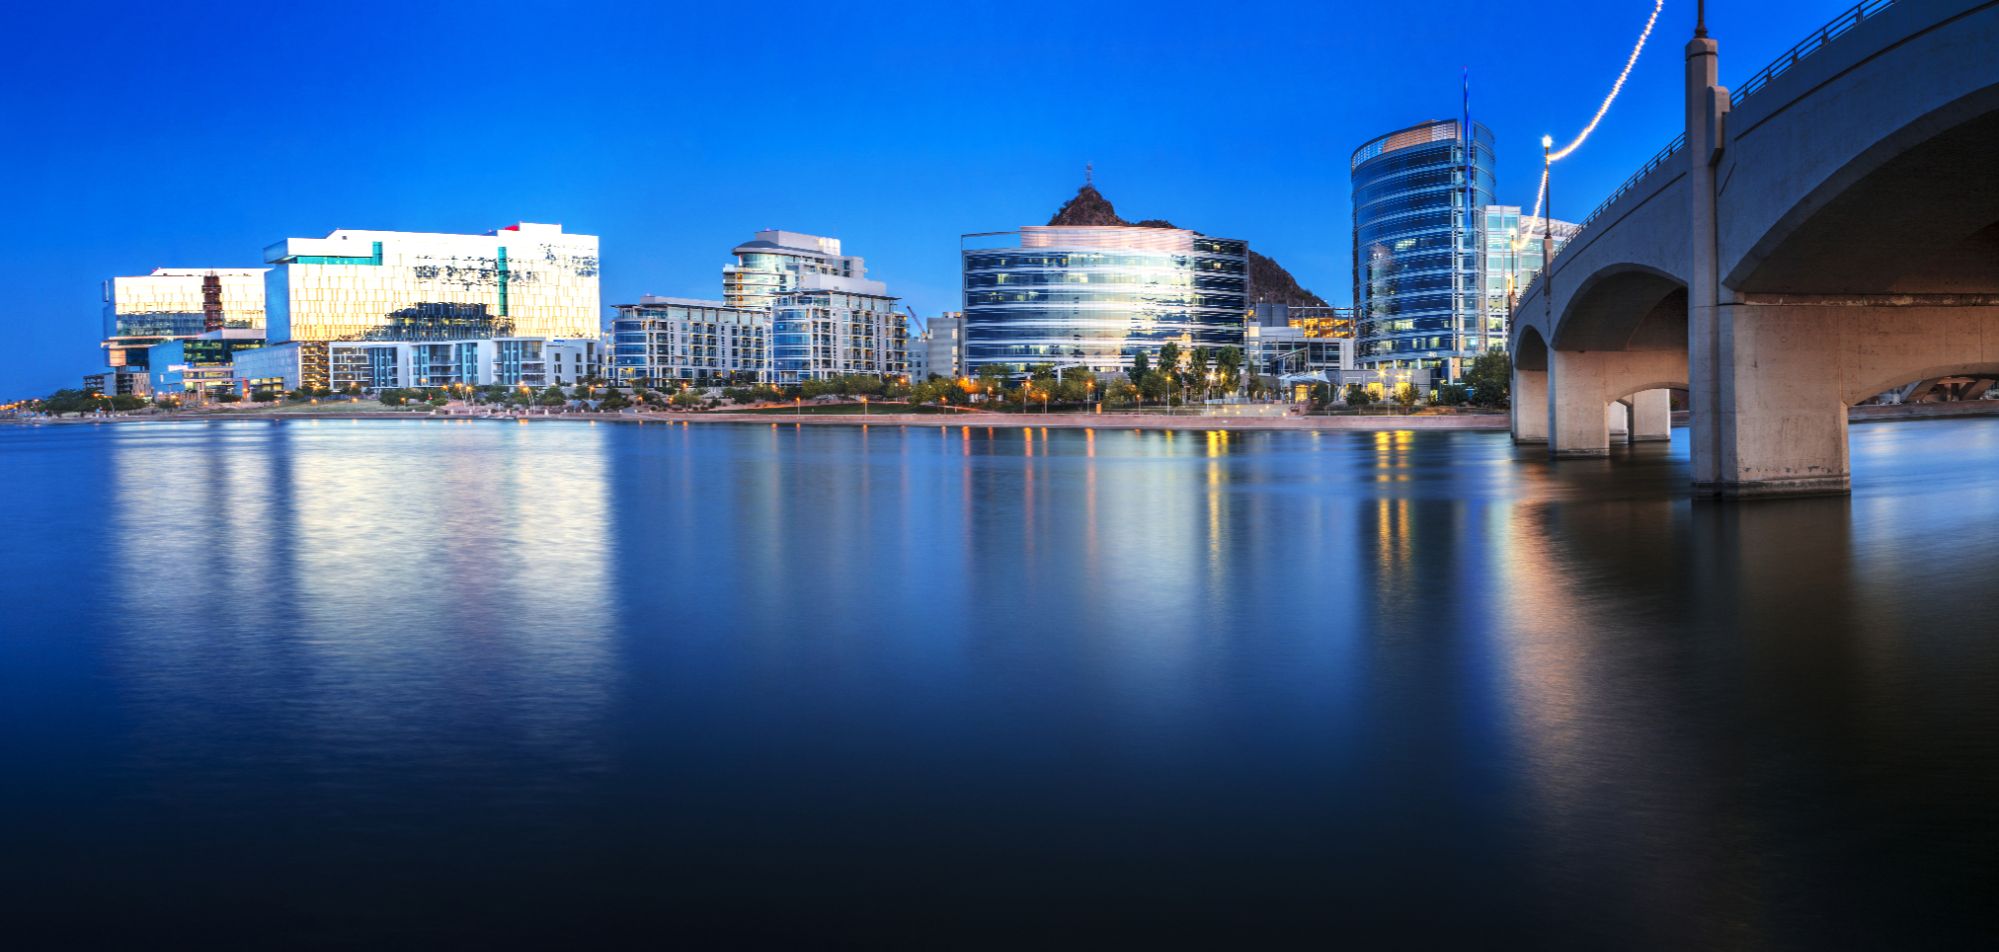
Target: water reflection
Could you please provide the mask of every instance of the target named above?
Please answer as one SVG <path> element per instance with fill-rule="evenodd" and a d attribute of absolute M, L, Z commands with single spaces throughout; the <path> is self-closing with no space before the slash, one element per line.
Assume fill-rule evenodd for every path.
<path fill-rule="evenodd" d="M 613 678 L 604 643 L 610 592 L 603 556 L 610 530 L 603 443 L 578 431 L 419 423 L 369 429 L 365 440 L 340 425 L 242 423 L 116 427 L 105 460 L 117 475 L 116 492 L 106 500 L 118 540 L 109 598 L 125 621 L 109 654 L 125 701 L 145 725 L 145 770 L 181 777 L 193 765 L 251 770 L 284 763 L 307 769 L 306 781 L 348 785 L 391 781 L 356 770 L 346 757 L 421 757 L 429 770 L 516 770 L 523 755 L 570 771 L 600 761 L 603 740 L 594 733 Z"/>
<path fill-rule="evenodd" d="M 327 871 L 329 909 L 388 854 L 409 864 L 402 890 L 446 901 L 467 864 L 491 868 L 478 901 L 518 907 L 509 924 L 637 888 L 687 922 L 744 922 L 776 894 L 807 920 L 875 938 L 915 935 L 1006 901 L 1009 938 L 1031 939 L 1072 921 L 1208 938 L 1381 930 L 1405 940 L 1651 937 L 1672 945 L 1812 945 L 1891 938 L 1906 909 L 1938 929 L 1970 920 L 1967 887 L 1993 846 L 1999 652 L 1985 621 L 1999 600 L 1999 538 L 1965 529 L 1999 514 L 1999 470 L 1963 463 L 1965 453 L 1999 454 L 1999 421 L 1854 429 L 1854 498 L 1719 507 L 1688 499 L 1684 439 L 1555 464 L 1494 434 L 1238 432 L 801 426 L 199 425 L 0 435 L 0 525 L 19 536 L 1 585 L 34 572 L 24 558 L 67 534 L 115 539 L 108 565 L 78 572 L 78 616 L 51 598 L 23 598 L 17 645 L 87 645 L 103 672 L 49 649 L 8 654 L 72 704 L 118 711 L 75 729 L 107 767 L 66 796 L 153 821 L 173 812 L 191 838 L 268 831 L 225 852 L 246 861 L 283 848 Z M 573 873 L 528 903 L 506 876 L 553 864 Z M 42 748 L 13 747 L 33 791 L 62 769 Z M 1827 919 L 1826 908 L 1882 909 L 1882 915 Z M 158 872 L 145 850 L 113 868 Z"/>

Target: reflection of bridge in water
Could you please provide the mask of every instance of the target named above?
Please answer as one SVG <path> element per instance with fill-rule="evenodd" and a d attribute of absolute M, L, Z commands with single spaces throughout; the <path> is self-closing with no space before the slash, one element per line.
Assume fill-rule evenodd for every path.
<path fill-rule="evenodd" d="M 1696 488 L 1727 496 L 1844 492 L 1849 488 L 1846 407 L 1907 383 L 1953 376 L 1999 378 L 1999 181 L 1991 172 L 1999 131 L 1999 3 L 1968 0 L 1869 0 L 1832 22 L 1733 92 L 1717 84 L 1718 43 L 1701 29 L 1687 46 L 1685 132 L 1585 219 L 1583 229 L 1519 301 L 1510 335 L 1515 360 L 1513 433 L 1519 442 L 1547 442 L 1557 458 L 1607 455 L 1612 405 L 1624 403 L 1632 438 L 1663 437 L 1670 389 L 1689 390 Z"/>

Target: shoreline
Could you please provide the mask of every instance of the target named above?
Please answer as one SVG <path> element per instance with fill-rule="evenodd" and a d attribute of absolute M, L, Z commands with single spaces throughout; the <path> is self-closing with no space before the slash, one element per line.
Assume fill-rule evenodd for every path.
<path fill-rule="evenodd" d="M 1506 414 L 1339 416 L 1224 417 L 1138 413 L 1092 414 L 1071 413 L 1046 415 L 980 412 L 915 414 L 820 414 L 750 413 L 725 411 L 631 414 L 584 412 L 523 416 L 328 410 L 308 412 L 206 412 L 117 417 L 0 421 L 20 426 L 222 422 L 253 422 L 394 420 L 424 422 L 490 422 L 513 423 L 579 422 L 641 425 L 714 424 L 930 427 L 974 427 L 988 429 L 1119 429 L 1173 431 L 1376 431 L 1417 430 L 1502 432 L 1510 429 Z"/>
<path fill-rule="evenodd" d="M 0 419 L 0 426 L 82 425 L 211 422 L 253 422 L 394 420 L 423 422 L 606 423 L 638 425 L 713 424 L 930 427 L 975 427 L 987 429 L 1116 429 L 1170 431 L 1332 431 L 1375 432 L 1405 430 L 1476 432 L 1504 432 L 1510 429 L 1509 417 L 1502 413 L 1468 414 L 1238 417 L 1126 412 L 1107 414 L 1062 413 L 1045 415 L 973 411 L 958 413 L 801 414 L 718 411 L 634 414 L 591 412 L 521 415 L 443 414 L 383 410 L 267 411 L 205 411 L 96 418 Z M 1998 401 L 1850 407 L 1849 424 L 1999 416 Z M 1673 413 L 1673 426 L 1687 426 L 1687 412 Z"/>

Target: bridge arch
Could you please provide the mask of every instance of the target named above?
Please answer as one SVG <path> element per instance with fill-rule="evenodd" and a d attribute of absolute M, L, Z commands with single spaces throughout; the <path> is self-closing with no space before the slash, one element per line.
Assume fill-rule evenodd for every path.
<path fill-rule="evenodd" d="M 1999 151 L 1999 82 L 1966 94 L 1900 125 L 1860 150 L 1817 185 L 1800 193 L 1732 268 L 1723 283 L 1743 294 L 1851 294 L 1989 293 L 1999 288 L 1999 178 L 1986 171 Z"/>
<path fill-rule="evenodd" d="M 1652 265 L 1620 262 L 1596 270 L 1585 278 L 1569 298 L 1554 329 L 1551 345 L 1557 350 L 1572 351 L 1669 350 L 1686 348 L 1687 283 L 1679 276 Z"/>

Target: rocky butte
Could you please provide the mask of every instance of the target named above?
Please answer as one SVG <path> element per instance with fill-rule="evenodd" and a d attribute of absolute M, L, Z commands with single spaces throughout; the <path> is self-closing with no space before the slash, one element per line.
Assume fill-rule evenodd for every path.
<path fill-rule="evenodd" d="M 1250 300 L 1254 303 L 1280 303 L 1292 306 L 1328 306 L 1324 300 L 1301 286 L 1289 272 L 1275 261 L 1255 251 L 1253 245 L 1249 252 Z M 1130 222 L 1119 216 L 1111 202 L 1091 185 L 1086 184 L 1057 211 L 1048 224 L 1052 226 L 1094 226 L 1117 225 L 1165 228 L 1178 227 L 1167 221 L 1154 219 Z"/>

